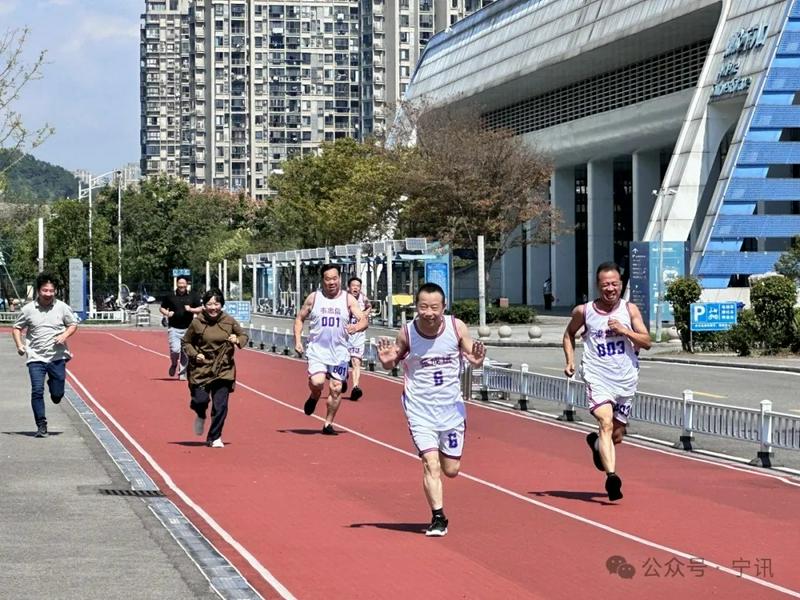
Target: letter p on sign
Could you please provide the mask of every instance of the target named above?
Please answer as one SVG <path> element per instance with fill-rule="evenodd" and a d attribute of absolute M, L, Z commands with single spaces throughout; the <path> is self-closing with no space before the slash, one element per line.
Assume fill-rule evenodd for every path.
<path fill-rule="evenodd" d="M 701 304 L 696 304 L 692 306 L 692 322 L 696 322 L 700 321 L 700 318 L 705 314 L 706 310 L 705 306 Z"/>

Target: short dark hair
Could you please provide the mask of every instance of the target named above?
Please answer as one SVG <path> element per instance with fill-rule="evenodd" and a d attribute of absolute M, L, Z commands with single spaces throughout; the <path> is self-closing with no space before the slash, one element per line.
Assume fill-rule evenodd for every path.
<path fill-rule="evenodd" d="M 445 293 L 442 287 L 435 283 L 427 282 L 422 285 L 418 288 L 415 298 L 415 303 L 419 302 L 420 294 L 423 293 L 438 293 L 442 296 L 442 300 L 445 301 L 446 300 Z"/>
<path fill-rule="evenodd" d="M 221 290 L 217 288 L 211 288 L 204 293 L 202 297 L 202 304 L 204 305 L 208 303 L 211 299 L 216 298 L 221 305 L 221 306 L 225 306 L 225 299 Z"/>
<path fill-rule="evenodd" d="M 56 290 L 59 288 L 58 282 L 55 276 L 49 273 L 43 272 L 36 277 L 35 283 L 37 292 L 44 285 L 49 283 L 53 285 Z"/>
<path fill-rule="evenodd" d="M 182 280 L 183 280 L 187 282 L 187 284 L 189 283 L 189 279 L 187 276 L 183 275 L 180 275 L 176 277 L 176 282 Z"/>
<path fill-rule="evenodd" d="M 620 266 L 616 263 L 612 261 L 608 261 L 600 264 L 597 269 L 596 274 L 596 280 L 599 280 L 599 275 L 604 272 L 609 271 L 615 271 L 621 276 L 622 275 Z"/>
<path fill-rule="evenodd" d="M 356 281 L 360 284 L 363 284 L 362 279 L 356 276 L 353 276 L 348 279 L 347 285 L 349 286 L 352 282 Z"/>
<path fill-rule="evenodd" d="M 341 274 L 341 270 L 339 265 L 331 263 L 327 263 L 329 264 L 324 264 L 321 269 L 321 274 L 324 278 L 324 274 L 328 271 L 332 269 L 335 269 L 340 276 Z"/>

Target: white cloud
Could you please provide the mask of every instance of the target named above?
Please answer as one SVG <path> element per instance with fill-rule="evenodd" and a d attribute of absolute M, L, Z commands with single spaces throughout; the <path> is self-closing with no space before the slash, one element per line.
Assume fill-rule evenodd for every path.
<path fill-rule="evenodd" d="M 93 13 L 83 15 L 77 28 L 73 30 L 69 39 L 62 49 L 68 53 L 79 53 L 85 48 L 98 42 L 129 44 L 133 41 L 138 41 L 140 34 L 138 20 L 130 21 L 120 17 Z"/>
<path fill-rule="evenodd" d="M 18 6 L 18 0 L 0 0 L 0 15 L 10 14 L 16 10 Z"/>

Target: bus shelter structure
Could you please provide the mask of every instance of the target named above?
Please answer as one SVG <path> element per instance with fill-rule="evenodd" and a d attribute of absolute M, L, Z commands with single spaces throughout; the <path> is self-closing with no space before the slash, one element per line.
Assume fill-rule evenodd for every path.
<path fill-rule="evenodd" d="M 317 289 L 320 281 L 319 270 L 323 264 L 337 264 L 341 266 L 343 280 L 356 275 L 363 281 L 363 292 L 378 306 L 381 319 L 390 327 L 394 326 L 396 308 L 404 308 L 413 304 L 413 293 L 418 279 L 413 263 L 431 258 L 427 253 L 431 245 L 425 238 L 405 238 L 334 246 L 329 248 L 299 249 L 246 255 L 245 262 L 252 271 L 253 287 L 253 310 L 276 315 L 296 315 L 305 294 Z"/>

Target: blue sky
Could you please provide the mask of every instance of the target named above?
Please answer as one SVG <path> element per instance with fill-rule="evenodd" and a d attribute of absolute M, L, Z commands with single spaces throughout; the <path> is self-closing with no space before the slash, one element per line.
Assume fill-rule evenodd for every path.
<path fill-rule="evenodd" d="M 56 133 L 32 153 L 36 157 L 72 170 L 83 168 L 98 174 L 139 160 L 139 19 L 144 3 L 140 0 L 0 0 L 0 31 L 27 26 L 31 31 L 25 50 L 30 61 L 41 49 L 47 50 L 47 62 L 40 80 L 29 83 L 15 109 L 21 113 L 28 128 L 33 129 L 47 123 L 55 127 Z"/>

